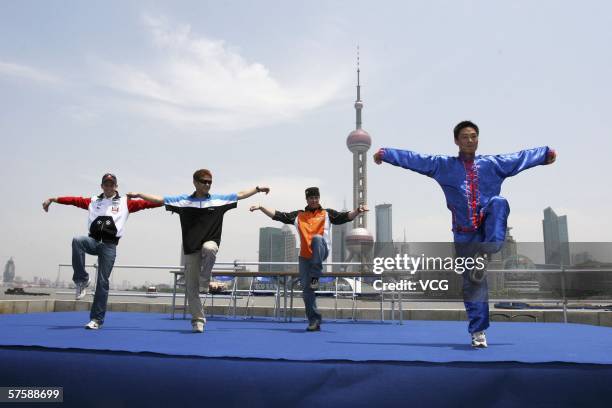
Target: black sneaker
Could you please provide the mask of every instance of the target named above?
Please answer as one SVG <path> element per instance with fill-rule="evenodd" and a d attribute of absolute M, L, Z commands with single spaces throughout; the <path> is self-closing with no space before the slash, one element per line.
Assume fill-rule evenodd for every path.
<path fill-rule="evenodd" d="M 320 331 L 320 324 L 321 324 L 320 320 L 316 320 L 313 322 L 309 323 L 309 324 L 305 330 L 309 332 Z"/>
<path fill-rule="evenodd" d="M 319 286 L 319 278 L 313 278 L 311 279 L 310 288 L 313 290 L 318 290 Z"/>

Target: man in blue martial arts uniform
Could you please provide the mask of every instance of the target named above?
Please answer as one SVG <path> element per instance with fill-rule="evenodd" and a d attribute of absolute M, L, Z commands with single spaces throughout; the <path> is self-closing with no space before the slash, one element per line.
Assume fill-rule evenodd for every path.
<path fill-rule="evenodd" d="M 480 156 L 476 154 L 478 143 L 479 129 L 477 125 L 469 121 L 462 121 L 454 129 L 454 140 L 459 149 L 459 156 L 425 155 L 411 151 L 388 148 L 381 148 L 374 156 L 375 164 L 384 162 L 411 170 L 430 177 L 439 183 L 445 195 L 448 207 L 451 212 L 456 255 L 460 257 L 488 257 L 501 249 L 505 240 L 507 221 L 510 210 L 507 200 L 499 195 L 504 180 L 534 166 L 553 163 L 557 157 L 555 151 L 548 147 L 540 147 L 509 154 Z M 463 298 L 469 321 L 468 330 L 472 338 L 472 347 L 488 347 L 484 331 L 489 327 L 488 289 L 484 269 L 473 269 L 463 274 Z"/>

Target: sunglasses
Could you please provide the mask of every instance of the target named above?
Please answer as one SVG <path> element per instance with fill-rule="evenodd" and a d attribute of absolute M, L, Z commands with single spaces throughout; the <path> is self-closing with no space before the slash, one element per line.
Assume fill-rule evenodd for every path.
<path fill-rule="evenodd" d="M 210 185 L 212 184 L 212 180 L 204 179 L 195 178 L 196 182 L 197 182 L 204 185 Z"/>

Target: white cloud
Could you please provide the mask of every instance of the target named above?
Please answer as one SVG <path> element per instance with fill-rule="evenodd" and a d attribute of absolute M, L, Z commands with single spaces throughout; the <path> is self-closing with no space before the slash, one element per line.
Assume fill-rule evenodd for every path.
<path fill-rule="evenodd" d="M 330 102 L 350 79 L 336 73 L 330 68 L 324 77 L 309 78 L 301 75 L 289 84 L 281 84 L 262 63 L 249 61 L 236 50 L 223 41 L 195 35 L 189 25 L 172 26 L 162 19 L 147 16 L 142 20 L 150 34 L 157 58 L 145 65 L 121 64 L 105 61 L 96 61 L 97 69 L 101 70 L 103 85 L 111 88 L 127 98 L 121 98 L 131 111 L 166 121 L 181 127 L 204 126 L 224 130 L 243 129 L 262 126 L 290 120 Z"/>
<path fill-rule="evenodd" d="M 25 65 L 0 61 L 0 75 L 14 77 L 50 84 L 58 84 L 62 82 L 61 79 L 53 75 L 42 70 Z"/>

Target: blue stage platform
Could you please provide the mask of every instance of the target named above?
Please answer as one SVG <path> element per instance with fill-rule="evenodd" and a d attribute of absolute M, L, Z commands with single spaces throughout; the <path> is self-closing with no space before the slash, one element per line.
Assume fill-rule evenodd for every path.
<path fill-rule="evenodd" d="M 304 332 L 305 323 L 280 323 L 267 320 L 210 320 L 204 334 L 192 334 L 189 321 L 169 319 L 167 315 L 144 313 L 108 313 L 104 328 L 98 331 L 87 331 L 82 327 L 88 320 L 88 313 L 72 312 L 10 315 L 0 315 L 0 386 L 64 386 L 64 403 L 57 406 L 101 407 L 170 406 L 319 407 L 446 406 L 511 407 L 612 406 L 612 328 L 573 324 L 495 323 L 488 332 L 489 349 L 472 350 L 464 322 L 408 321 L 401 325 L 372 322 L 325 322 L 320 333 Z"/>

